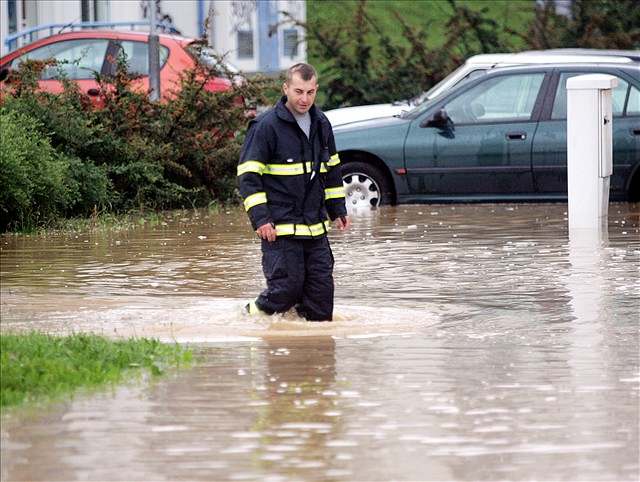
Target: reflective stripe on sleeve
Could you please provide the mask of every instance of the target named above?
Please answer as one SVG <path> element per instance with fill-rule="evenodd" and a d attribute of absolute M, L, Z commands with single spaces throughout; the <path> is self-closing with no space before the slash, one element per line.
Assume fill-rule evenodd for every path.
<path fill-rule="evenodd" d="M 267 203 L 267 197 L 265 192 L 258 192 L 247 197 L 244 201 L 244 206 L 247 212 L 253 207 L 257 205 Z"/>
<path fill-rule="evenodd" d="M 338 165 L 340 162 L 340 158 L 338 153 L 332 155 L 329 160 L 327 164 L 328 167 L 332 167 Z"/>
<path fill-rule="evenodd" d="M 325 200 L 341 198 L 345 198 L 345 194 L 344 187 L 339 187 L 331 188 L 327 188 L 323 191 L 325 191 Z"/>
<path fill-rule="evenodd" d="M 241 175 L 249 172 L 253 172 L 261 175 L 265 172 L 266 166 L 262 163 L 258 161 L 246 161 L 237 166 L 237 176 L 241 176 Z"/>

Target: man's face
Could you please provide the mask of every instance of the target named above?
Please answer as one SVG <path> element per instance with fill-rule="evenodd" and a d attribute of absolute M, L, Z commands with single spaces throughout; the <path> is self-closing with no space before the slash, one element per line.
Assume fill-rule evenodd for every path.
<path fill-rule="evenodd" d="M 296 113 L 301 114 L 307 113 L 314 103 L 318 87 L 316 78 L 314 77 L 307 81 L 303 80 L 298 73 L 294 73 L 290 82 L 285 82 L 283 86 L 284 93 L 287 97 L 287 107 Z"/>

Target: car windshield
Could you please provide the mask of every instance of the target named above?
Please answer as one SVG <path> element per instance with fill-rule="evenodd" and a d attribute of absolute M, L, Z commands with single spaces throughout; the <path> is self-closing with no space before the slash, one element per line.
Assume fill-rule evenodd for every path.
<path fill-rule="evenodd" d="M 459 75 L 459 72 L 468 68 L 463 64 L 453 71 L 448 75 L 442 79 L 428 90 L 416 96 L 410 100 L 410 104 L 417 106 L 425 102 L 431 98 L 446 84 L 450 82 L 452 78 L 454 78 Z"/>

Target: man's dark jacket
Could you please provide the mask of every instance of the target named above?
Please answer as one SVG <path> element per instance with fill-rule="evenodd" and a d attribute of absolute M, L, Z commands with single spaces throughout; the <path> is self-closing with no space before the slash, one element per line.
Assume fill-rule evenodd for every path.
<path fill-rule="evenodd" d="M 285 104 L 287 100 L 284 96 L 275 107 L 262 114 L 251 122 L 240 157 L 238 168 L 238 185 L 254 229 L 269 223 L 274 224 L 278 236 L 293 236 L 305 238 L 325 236 L 329 225 L 328 218 L 333 220 L 346 214 L 345 202 L 340 163 L 331 126 L 325 115 L 315 105 L 310 109 L 311 125 L 308 139 Z"/>

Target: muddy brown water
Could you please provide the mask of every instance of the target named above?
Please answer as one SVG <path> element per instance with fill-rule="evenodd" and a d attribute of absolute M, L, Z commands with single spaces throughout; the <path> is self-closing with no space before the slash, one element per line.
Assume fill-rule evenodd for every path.
<path fill-rule="evenodd" d="M 241 211 L 171 213 L 159 222 L 129 231 L 1 238 L 2 331 L 37 328 L 56 333 L 85 330 L 116 336 L 144 335 L 191 344 L 199 363 L 156 380 L 139 380 L 29 412 L 16 411 L 2 418 L 1 480 L 639 480 L 639 442 L 640 204 L 611 204 L 605 233 L 567 233 L 566 204 L 494 205 L 430 205 L 389 207 L 356 216 L 353 231 L 331 233 L 336 264 L 336 322 L 308 324 L 292 316 L 248 318 L 240 307 L 262 288 L 259 247 Z"/>

